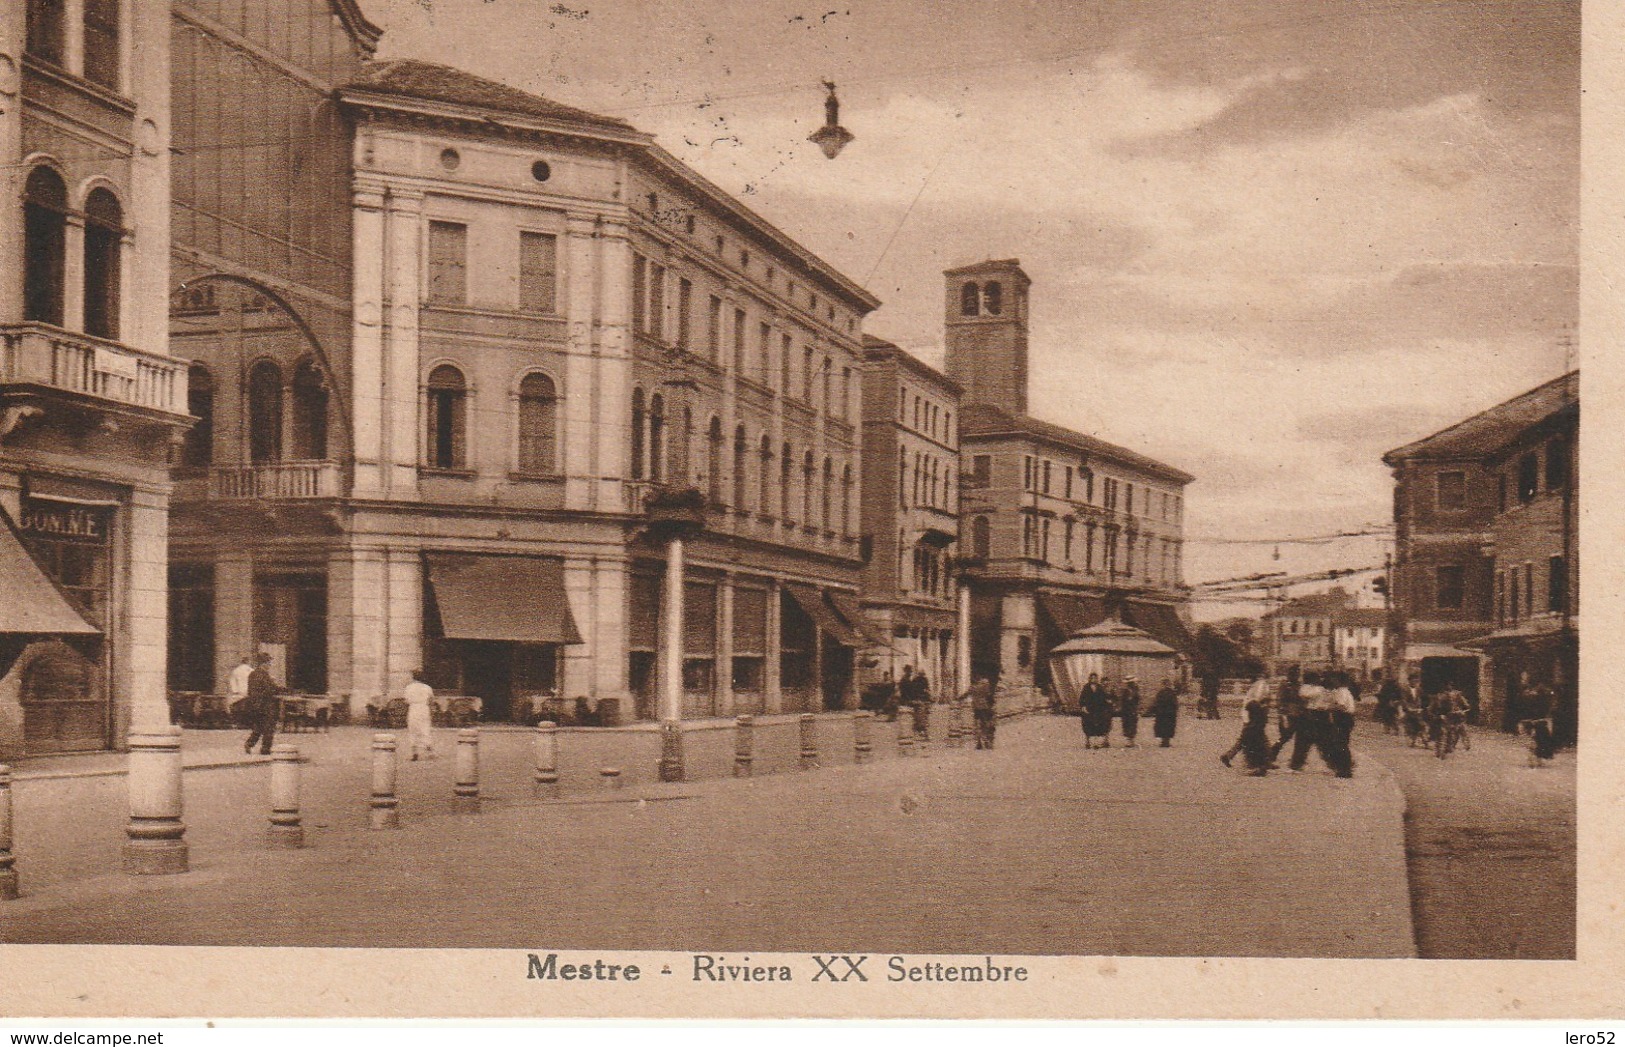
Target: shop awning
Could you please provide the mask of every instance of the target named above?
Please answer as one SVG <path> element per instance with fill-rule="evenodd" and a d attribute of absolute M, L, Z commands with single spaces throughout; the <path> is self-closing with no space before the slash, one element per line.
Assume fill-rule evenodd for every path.
<path fill-rule="evenodd" d="M 1064 594 L 1040 591 L 1037 595 L 1040 609 L 1050 620 L 1063 638 L 1100 623 L 1107 617 L 1105 602 L 1099 597 Z"/>
<path fill-rule="evenodd" d="M 817 590 L 810 586 L 799 584 L 788 584 L 785 589 L 803 612 L 809 616 L 818 627 L 838 643 L 850 646 L 860 646 L 863 642 L 862 636 L 846 623 L 829 603 L 825 601 Z"/>
<path fill-rule="evenodd" d="M 1404 648 L 1403 657 L 1406 662 L 1417 662 L 1430 658 L 1471 658 L 1476 659 L 1482 656 L 1480 652 L 1442 643 L 1419 643 L 1409 645 Z"/>
<path fill-rule="evenodd" d="M 55 635 L 99 635 L 100 630 L 89 624 L 38 566 L 24 546 L 9 516 L 0 509 L 0 519 L 5 523 L 0 529 L 0 594 L 0 634 Z"/>
<path fill-rule="evenodd" d="M 445 553 L 424 553 L 429 585 L 445 639 L 501 641 L 543 644 L 577 644 L 582 642 L 569 608 L 565 591 L 562 560 L 549 558 Z"/>
<path fill-rule="evenodd" d="M 868 627 L 857 598 L 853 594 L 839 590 L 826 590 L 825 595 L 851 629 L 860 636 L 865 643 L 872 644 L 879 642 Z"/>
<path fill-rule="evenodd" d="M 1133 600 L 1125 603 L 1124 620 L 1146 632 L 1159 641 L 1179 652 L 1190 653 L 1195 649 L 1190 633 L 1174 608 L 1167 605 Z"/>

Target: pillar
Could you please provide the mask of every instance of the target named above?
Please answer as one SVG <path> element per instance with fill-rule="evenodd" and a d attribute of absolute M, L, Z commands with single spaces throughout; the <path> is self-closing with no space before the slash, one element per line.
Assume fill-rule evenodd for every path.
<path fill-rule="evenodd" d="M 128 724 L 131 731 L 167 727 L 170 722 L 167 673 L 168 548 L 168 495 L 136 488 L 128 512 L 128 589 L 125 596 L 124 629 L 114 633 L 117 648 L 114 652 L 117 679 L 126 689 L 128 700 Z M 124 703 L 115 701 L 116 710 Z"/>
<path fill-rule="evenodd" d="M 22 81 L 23 77 L 22 60 L 26 37 L 26 4 L 0 4 L 0 199 L 6 202 L 0 209 L 0 272 L 15 274 L 23 273 L 23 209 L 20 202 L 28 171 L 22 165 Z M 23 313 L 23 280 L 14 276 L 0 281 L 0 319 L 9 322 L 20 319 Z"/>
<path fill-rule="evenodd" d="M 411 670 L 422 667 L 423 657 L 422 628 L 422 565 L 420 552 L 413 549 L 390 549 L 386 558 L 386 600 L 387 658 L 384 689 L 387 694 L 395 694 L 402 690 L 410 680 Z"/>
<path fill-rule="evenodd" d="M 783 696 L 781 670 L 782 654 L 782 587 L 776 579 L 770 583 L 767 601 L 767 627 L 764 673 L 764 712 L 769 714 L 783 712 Z"/>
<path fill-rule="evenodd" d="M 601 558 L 594 561 L 595 594 L 589 608 L 596 619 L 591 640 L 593 693 L 600 697 L 612 696 L 620 698 L 623 719 L 629 722 L 635 718 L 635 703 L 628 687 L 629 657 L 629 636 L 627 616 L 632 563 L 622 558 Z"/>
<path fill-rule="evenodd" d="M 386 571 L 384 551 L 348 548 L 331 554 L 328 563 L 328 688 L 331 693 L 348 695 L 351 717 L 360 717 L 368 703 L 380 704 L 387 699 L 385 656 Z"/>
<path fill-rule="evenodd" d="M 355 455 L 352 493 L 359 498 L 380 497 L 383 492 L 383 403 L 382 338 L 385 247 L 383 207 L 384 187 L 358 181 L 353 190 L 351 220 L 352 224 L 353 312 L 351 336 L 352 398 L 352 423 Z M 358 133 L 357 149 L 363 147 L 360 139 L 371 133 L 363 127 Z"/>
<path fill-rule="evenodd" d="M 684 634 L 684 550 L 682 537 L 672 537 L 668 543 L 660 628 L 660 677 L 662 732 L 661 781 L 682 781 L 684 775 L 681 728 L 683 687 L 682 673 Z"/>
<path fill-rule="evenodd" d="M 248 553 L 232 552 L 216 558 L 214 570 L 214 610 L 215 686 L 223 691 L 230 672 L 244 657 L 251 657 L 254 651 L 252 590 L 253 586 L 253 563 Z"/>
<path fill-rule="evenodd" d="M 963 584 L 958 587 L 957 596 L 957 619 L 955 639 L 957 683 L 953 694 L 963 694 L 972 683 L 971 592 L 969 585 Z"/>
<path fill-rule="evenodd" d="M 732 683 L 732 665 L 734 653 L 734 611 L 735 577 L 730 571 L 719 581 L 718 590 L 719 619 L 716 658 L 716 675 L 717 715 L 729 715 L 735 711 L 735 698 Z"/>

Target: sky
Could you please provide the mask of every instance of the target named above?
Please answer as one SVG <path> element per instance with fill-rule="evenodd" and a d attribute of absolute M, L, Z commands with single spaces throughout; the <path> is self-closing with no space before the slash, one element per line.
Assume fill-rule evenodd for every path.
<path fill-rule="evenodd" d="M 1550 0 L 1049 0 L 829 0 L 820 6 L 786 0 L 361 0 L 385 34 L 379 54 L 447 63 L 567 103 L 622 117 L 883 299 L 865 329 L 941 366 L 943 269 L 987 258 L 1018 257 L 1031 277 L 1031 414 L 1149 454 L 1198 476 L 1187 492 L 1187 580 L 1380 564 L 1385 538 L 1295 542 L 1389 523 L 1393 484 L 1379 456 L 1566 371 L 1578 309 L 1580 4 Z M 842 122 L 857 138 L 834 162 L 804 140 L 823 120 L 821 80 L 839 84 Z"/>

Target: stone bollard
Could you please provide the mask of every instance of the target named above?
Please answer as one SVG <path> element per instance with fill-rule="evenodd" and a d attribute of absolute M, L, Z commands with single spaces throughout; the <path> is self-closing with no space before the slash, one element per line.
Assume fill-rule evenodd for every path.
<path fill-rule="evenodd" d="M 601 780 L 605 788 L 609 790 L 617 790 L 621 788 L 621 769 L 612 767 L 603 767 L 600 771 Z"/>
<path fill-rule="evenodd" d="M 733 773 L 735 778 L 748 778 L 752 776 L 753 764 L 753 738 L 754 720 L 751 714 L 742 714 L 736 717 L 735 729 L 735 751 Z"/>
<path fill-rule="evenodd" d="M 11 774 L 8 766 L 0 763 L 0 900 L 15 900 L 19 895 L 19 878 L 14 866 L 13 843 L 13 816 Z"/>
<path fill-rule="evenodd" d="M 799 718 L 799 733 L 800 743 L 799 764 L 800 770 L 810 770 L 817 769 L 819 765 L 817 737 L 817 720 L 814 714 L 804 713 Z"/>
<path fill-rule="evenodd" d="M 304 847 L 304 831 L 301 824 L 300 803 L 300 770 L 298 749 L 293 744 L 279 743 L 273 747 L 270 783 L 271 802 L 270 823 L 266 835 L 267 846 L 274 849 L 297 849 Z"/>
<path fill-rule="evenodd" d="M 954 701 L 948 705 L 948 724 L 947 745 L 952 748 L 961 748 L 964 744 L 965 734 L 962 721 L 962 702 Z"/>
<path fill-rule="evenodd" d="M 912 715 L 905 716 L 900 712 L 896 720 L 897 732 L 896 743 L 899 757 L 910 757 L 913 753 L 914 741 L 912 723 Z"/>
<path fill-rule="evenodd" d="M 872 758 L 871 729 L 874 715 L 868 711 L 859 711 L 854 714 L 853 721 L 854 749 L 854 762 L 858 764 L 865 764 L 871 762 Z"/>
<path fill-rule="evenodd" d="M 189 848 L 184 839 L 185 827 L 182 821 L 182 758 L 180 748 L 181 728 L 170 725 L 130 734 L 129 775 L 130 818 L 123 857 L 124 872 L 137 875 L 183 874 L 189 870 Z"/>
<path fill-rule="evenodd" d="M 686 780 L 682 726 L 681 721 L 669 720 L 662 722 L 660 728 L 662 747 L 658 777 L 661 782 L 680 782 Z"/>
<path fill-rule="evenodd" d="M 454 787 L 454 808 L 461 813 L 478 813 L 480 809 L 479 780 L 479 733 L 477 729 L 465 728 L 458 731 L 456 757 L 456 781 Z"/>
<path fill-rule="evenodd" d="M 543 721 L 537 724 L 535 731 L 535 765 L 533 783 L 534 792 L 539 797 L 558 798 L 560 788 L 557 764 L 557 725 L 550 721 Z"/>
<path fill-rule="evenodd" d="M 376 830 L 400 828 L 398 804 L 396 793 L 397 768 L 396 755 L 396 740 L 393 734 L 380 733 L 373 736 L 371 746 L 373 758 L 370 806 L 370 827 Z"/>

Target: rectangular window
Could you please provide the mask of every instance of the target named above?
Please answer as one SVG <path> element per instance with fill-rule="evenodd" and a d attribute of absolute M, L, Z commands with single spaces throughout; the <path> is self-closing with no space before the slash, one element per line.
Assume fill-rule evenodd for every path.
<path fill-rule="evenodd" d="M 1546 449 L 1546 490 L 1551 491 L 1559 491 L 1567 485 L 1569 468 L 1569 445 L 1567 440 L 1558 436 L 1549 442 Z"/>
<path fill-rule="evenodd" d="M 1073 496 L 1073 467 L 1069 465 L 1065 467 L 1064 474 L 1064 496 L 1067 500 L 1071 500 Z"/>
<path fill-rule="evenodd" d="M 991 455 L 980 454 L 972 456 L 972 477 L 978 484 L 985 485 L 991 481 Z"/>
<path fill-rule="evenodd" d="M 1567 577 L 1564 557 L 1560 556 L 1549 557 L 1548 594 L 1547 611 L 1557 613 L 1565 612 L 1567 605 Z"/>
<path fill-rule="evenodd" d="M 1523 567 L 1524 576 L 1523 584 L 1528 614 L 1532 615 L 1536 614 L 1536 601 L 1532 563 L 1526 563 Z"/>
<path fill-rule="evenodd" d="M 760 323 L 759 330 L 760 373 L 764 384 L 768 381 L 771 371 L 772 328 L 766 323 Z"/>
<path fill-rule="evenodd" d="M 787 397 L 791 394 L 793 350 L 792 337 L 788 334 L 783 334 L 781 338 L 781 358 L 780 362 L 781 372 L 781 377 L 780 394 Z"/>
<path fill-rule="evenodd" d="M 744 375 L 746 367 L 746 333 L 747 319 L 744 310 L 736 309 L 734 313 L 733 346 L 733 366 L 737 375 Z"/>
<path fill-rule="evenodd" d="M 28 0 L 27 9 L 26 49 L 29 54 L 60 66 L 65 64 L 66 14 L 66 0 Z"/>
<path fill-rule="evenodd" d="M 720 362 L 722 353 L 721 317 L 722 305 L 721 299 L 714 295 L 709 297 L 707 327 L 707 339 L 710 355 L 714 361 Z"/>
<path fill-rule="evenodd" d="M 522 312 L 553 315 L 557 308 L 556 237 L 550 233 L 520 232 L 519 306 Z"/>
<path fill-rule="evenodd" d="M 1497 511 L 1504 513 L 1507 509 L 1507 477 L 1503 474 L 1497 474 L 1496 481 L 1496 485 Z"/>
<path fill-rule="evenodd" d="M 632 280 L 632 325 L 634 333 L 646 331 L 647 268 L 649 263 L 640 255 L 634 254 Z"/>
<path fill-rule="evenodd" d="M 120 87 L 120 45 L 119 38 L 120 0 L 84 0 L 84 46 L 83 65 L 85 78 L 111 90 L 118 91 Z"/>
<path fill-rule="evenodd" d="M 1447 471 L 1436 474 L 1436 509 L 1441 512 L 1460 511 L 1467 508 L 1466 485 L 1466 474 L 1460 471 Z"/>
<path fill-rule="evenodd" d="M 1124 514 L 1130 515 L 1134 515 L 1134 485 L 1131 483 L 1126 485 Z"/>
<path fill-rule="evenodd" d="M 1520 457 L 1518 471 L 1518 495 L 1520 502 L 1526 503 L 1534 499 L 1539 489 L 1539 461 L 1537 455 L 1530 453 Z"/>
<path fill-rule="evenodd" d="M 1459 565 L 1445 565 L 1436 568 L 1436 578 L 1435 607 L 1441 610 L 1460 610 L 1464 607 L 1465 593 L 1465 568 Z"/>
<path fill-rule="evenodd" d="M 805 347 L 803 352 L 801 386 L 802 398 L 806 403 L 811 404 L 813 400 L 813 376 L 814 368 L 813 363 L 815 351 L 813 347 L 810 345 Z"/>
<path fill-rule="evenodd" d="M 1034 461 L 1033 456 L 1024 456 L 1023 465 L 1024 463 L 1023 486 L 1023 490 L 1032 490 L 1034 485 Z"/>
<path fill-rule="evenodd" d="M 850 420 L 850 413 L 852 382 L 852 371 L 850 367 L 842 367 L 840 401 L 838 417 Z"/>
<path fill-rule="evenodd" d="M 459 223 L 430 221 L 428 243 L 429 275 L 428 299 L 432 304 L 461 305 L 467 303 L 466 266 L 467 244 L 467 227 Z"/>
<path fill-rule="evenodd" d="M 1045 459 L 1042 464 L 1042 489 L 1043 493 L 1047 494 L 1051 493 L 1052 487 L 1052 461 Z"/>
<path fill-rule="evenodd" d="M 677 326 L 677 346 L 687 352 L 692 349 L 691 338 L 692 282 L 686 278 L 681 278 L 679 282 L 679 292 Z"/>
<path fill-rule="evenodd" d="M 647 313 L 648 323 L 648 332 L 656 339 L 665 340 L 665 287 L 667 270 L 664 266 L 651 262 L 649 266 L 649 305 Z"/>

